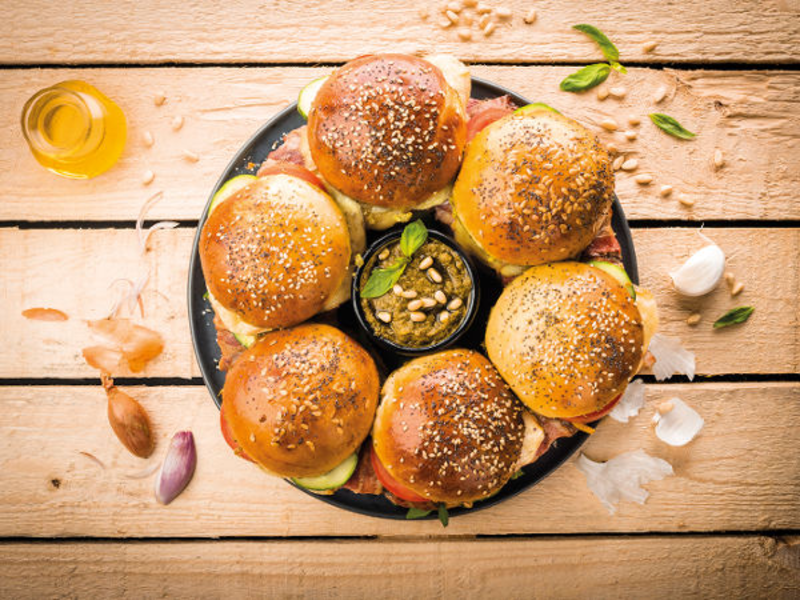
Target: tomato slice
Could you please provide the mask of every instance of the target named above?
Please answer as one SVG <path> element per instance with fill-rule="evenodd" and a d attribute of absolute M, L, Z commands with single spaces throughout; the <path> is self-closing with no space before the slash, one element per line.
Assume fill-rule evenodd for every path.
<path fill-rule="evenodd" d="M 289 162 L 278 162 L 259 171 L 259 177 L 275 174 L 284 174 L 302 179 L 307 182 L 318 187 L 325 192 L 325 187 L 319 178 L 306 168 L 297 164 Z"/>
<path fill-rule="evenodd" d="M 226 442 L 233 450 L 236 455 L 251 462 L 255 462 L 245 453 L 236 440 L 232 431 L 225 417 L 223 408 L 220 409 L 220 425 L 222 434 Z"/>
<path fill-rule="evenodd" d="M 396 496 L 404 500 L 411 502 L 427 502 L 428 500 L 412 491 L 393 479 L 386 468 L 382 464 L 374 451 L 371 447 L 371 462 L 376 475 L 383 486 Z"/>
<path fill-rule="evenodd" d="M 467 141 L 469 141 L 483 129 L 492 123 L 508 115 L 513 113 L 513 109 L 509 108 L 493 107 L 489 107 L 474 115 L 467 123 Z"/>
<path fill-rule="evenodd" d="M 564 418 L 562 420 L 574 423 L 587 424 L 598 420 L 604 417 L 613 410 L 614 406 L 618 403 L 622 396 L 622 394 L 620 394 L 606 405 L 603 409 L 584 415 L 574 417 Z"/>

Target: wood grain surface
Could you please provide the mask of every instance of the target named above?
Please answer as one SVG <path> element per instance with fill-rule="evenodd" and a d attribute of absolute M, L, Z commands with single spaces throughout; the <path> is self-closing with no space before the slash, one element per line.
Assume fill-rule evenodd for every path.
<path fill-rule="evenodd" d="M 205 387 L 132 387 L 123 389 L 142 402 L 151 414 L 159 445 L 148 462 L 131 456 L 117 441 L 107 423 L 104 393 L 100 386 L 0 387 L 0 455 L 3 485 L 0 489 L 0 536 L 139 537 L 431 535 L 444 536 L 508 534 L 614 532 L 759 531 L 800 529 L 800 454 L 796 453 L 795 432 L 800 426 L 800 383 L 766 383 L 652 384 L 647 387 L 647 402 L 639 415 L 626 425 L 606 418 L 582 449 L 589 458 L 601 461 L 640 448 L 671 463 L 676 475 L 645 486 L 652 494 L 644 506 L 624 502 L 612 517 L 588 489 L 584 478 L 571 461 L 530 490 L 487 510 L 453 518 L 446 530 L 436 521 L 394 521 L 361 516 L 328 506 L 234 456 L 220 435 L 218 412 Z M 174 431 L 192 429 L 197 444 L 198 466 L 189 488 L 167 508 L 155 503 L 152 477 L 130 479 L 162 459 Z M 681 449 L 668 446 L 654 436 L 651 419 L 658 404 L 678 396 L 699 412 L 707 424 L 695 440 Z M 104 469 L 80 452 L 87 452 L 104 463 Z"/>
<path fill-rule="evenodd" d="M 730 598 L 730 591 L 735 589 L 737 597 L 787 599 L 800 595 L 799 539 L 760 536 L 656 537 L 644 538 L 601 537 L 557 539 L 358 541 L 251 541 L 124 543 L 13 543 L 0 545 L 0 577 L 9 596 L 24 598 L 37 598 L 32 580 L 38 589 L 49 589 L 63 597 L 89 596 L 96 597 L 147 598 L 161 597 L 248 598 L 271 597 L 294 598 L 456 597 L 467 599 L 502 598 L 632 598 L 675 597 Z"/>
<path fill-rule="evenodd" d="M 196 219 L 230 159 L 260 126 L 292 101 L 305 84 L 331 68 L 283 68 L 35 69 L 0 71 L 0 221 L 136 220 L 142 202 L 158 189 L 164 192 L 164 200 L 151 212 L 153 218 Z M 800 205 L 796 198 L 800 175 L 800 72 L 630 69 L 625 77 L 614 72 L 604 87 L 626 87 L 625 99 L 599 101 L 595 93 L 573 94 L 559 91 L 558 84 L 575 67 L 476 67 L 471 73 L 516 90 L 533 101 L 546 102 L 598 132 L 606 143 L 613 142 L 629 158 L 636 158 L 640 165 L 634 173 L 618 172 L 616 190 L 630 219 L 799 219 Z M 90 81 L 120 104 L 129 120 L 129 141 L 119 164 L 103 176 L 87 181 L 70 181 L 44 172 L 27 149 L 18 121 L 24 102 L 38 89 L 72 77 Z M 646 116 L 652 112 L 667 112 L 699 135 L 694 141 L 678 141 L 657 129 Z M 619 131 L 611 134 L 600 129 L 599 122 L 608 117 L 618 121 Z M 633 182 L 634 174 L 649 173 L 655 180 L 645 187 Z M 675 192 L 667 200 L 658 196 L 662 185 L 673 185 Z M 721 150 L 726 166 L 717 170 L 712 162 L 716 151 Z M 171 120 L 180 115 L 186 122 L 179 132 L 172 131 Z M 656 105 L 652 97 L 664 85 L 668 98 Z M 168 98 L 164 105 L 156 108 L 152 97 L 162 91 Z M 156 141 L 152 149 L 145 146 L 142 137 L 149 130 Z M 143 174 L 150 169 L 156 178 L 149 186 L 142 185 Z M 195 164 L 183 158 L 186 149 L 201 157 Z M 622 135 L 625 130 L 637 131 L 638 138 L 631 143 Z M 695 202 L 691 209 L 678 203 L 682 195 Z M 641 125 L 632 128 L 627 121 L 631 116 L 642 119 Z"/>
<path fill-rule="evenodd" d="M 495 33 L 487 39 L 477 29 L 469 42 L 461 41 L 454 28 L 443 30 L 437 25 L 444 16 L 437 11 L 449 2 L 379 0 L 364 2 L 349 0 L 307 0 L 301 4 L 284 0 L 267 4 L 253 0 L 232 0 L 221 4 L 191 0 L 175 5 L 149 0 L 134 3 L 67 0 L 55 11 L 47 0 L 12 3 L 0 26 L 0 61 L 7 63 L 145 63 L 170 61 L 259 63 L 341 61 L 370 52 L 387 51 L 412 53 L 434 47 L 472 61 L 533 62 L 593 61 L 601 57 L 595 45 L 569 27 L 577 23 L 591 23 L 601 28 L 618 45 L 623 61 L 718 62 L 796 62 L 800 9 L 796 0 L 734 0 L 719 2 L 672 3 L 650 0 L 633 3 L 620 0 L 592 3 L 563 0 L 498 0 L 484 4 L 513 10 L 510 21 L 501 21 Z M 534 25 L 524 25 L 523 18 L 533 6 L 539 15 Z M 643 43 L 652 40 L 659 43 L 655 53 L 643 52 Z M 418 13 L 423 6 L 432 13 L 425 21 Z"/>
<path fill-rule="evenodd" d="M 117 296 L 128 287 L 123 282 L 108 288 L 119 277 L 136 281 L 151 268 L 151 279 L 143 295 L 145 318 L 139 320 L 162 334 L 166 343 L 164 353 L 137 376 L 152 377 L 191 377 L 200 375 L 192 350 L 186 307 L 187 272 L 194 229 L 184 228 L 154 233 L 147 256 L 140 257 L 138 239 L 133 230 L 34 230 L 0 229 L 0 269 L 6 283 L 0 291 L 0 308 L 5 325 L 0 336 L 6 350 L 0 354 L 0 377 L 59 378 L 96 377 L 97 373 L 82 361 L 81 350 L 94 342 L 83 320 L 105 317 Z M 729 256 L 728 268 L 745 284 L 744 292 L 732 299 L 724 282 L 709 296 L 691 299 L 679 296 L 673 289 L 668 274 L 705 243 L 692 228 L 634 229 L 634 236 L 642 284 L 653 291 L 659 303 L 663 333 L 680 337 L 696 355 L 699 374 L 758 373 L 795 373 L 800 365 L 800 318 L 797 299 L 800 292 L 800 228 L 770 229 L 724 228 L 705 231 Z M 747 304 L 756 306 L 755 314 L 745 326 L 713 331 L 712 322 L 732 307 Z M 66 322 L 39 322 L 22 317 L 23 309 L 53 306 L 72 317 Z M 684 320 L 695 310 L 703 316 L 700 324 L 692 328 Z"/>

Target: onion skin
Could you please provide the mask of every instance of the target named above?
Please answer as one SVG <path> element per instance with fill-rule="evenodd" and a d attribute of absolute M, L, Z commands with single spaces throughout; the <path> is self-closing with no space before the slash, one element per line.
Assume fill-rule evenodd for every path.
<path fill-rule="evenodd" d="M 155 495 L 158 502 L 165 505 L 173 501 L 185 488 L 191 480 L 195 470 L 197 459 L 196 449 L 192 432 L 188 431 L 183 431 L 175 434 L 172 439 L 155 486 Z"/>
<path fill-rule="evenodd" d="M 103 383 L 108 399 L 108 420 L 115 434 L 122 444 L 134 455 L 141 458 L 147 458 L 154 452 L 155 442 L 152 432 L 152 426 L 147 412 L 137 401 L 114 386 L 112 380 L 108 377 L 103 377 Z"/>

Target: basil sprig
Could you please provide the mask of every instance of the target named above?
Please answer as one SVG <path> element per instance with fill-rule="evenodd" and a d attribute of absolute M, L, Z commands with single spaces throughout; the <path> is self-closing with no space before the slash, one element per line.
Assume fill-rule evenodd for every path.
<path fill-rule="evenodd" d="M 377 298 L 387 293 L 397 282 L 410 262 L 413 255 L 427 240 L 428 232 L 422 220 L 416 220 L 405 227 L 401 236 L 400 245 L 402 256 L 398 257 L 389 267 L 373 269 L 361 293 L 362 298 Z"/>
<path fill-rule="evenodd" d="M 727 327 L 733 325 L 742 323 L 748 320 L 754 311 L 754 307 L 750 306 L 743 306 L 741 307 L 737 307 L 728 311 L 713 324 L 713 328 L 717 329 Z"/>
<path fill-rule="evenodd" d="M 415 519 L 419 519 L 427 517 L 433 510 L 426 510 L 411 506 L 408 510 L 406 515 L 406 519 L 411 520 Z"/>
<path fill-rule="evenodd" d="M 610 73 L 610 65 L 603 63 L 599 63 L 586 66 L 582 68 L 578 71 L 566 77 L 560 84 L 560 90 L 570 92 L 579 92 L 587 90 L 597 86 L 606 80 Z"/>
<path fill-rule="evenodd" d="M 674 118 L 661 113 L 651 113 L 649 116 L 653 123 L 666 133 L 680 139 L 690 140 L 696 137 L 696 134 L 687 130 Z"/>
<path fill-rule="evenodd" d="M 570 75 L 561 82 L 560 90 L 571 92 L 581 92 L 597 86 L 606 80 L 612 68 L 623 74 L 627 73 L 627 69 L 619 63 L 619 52 L 617 48 L 604 33 L 594 26 L 587 24 L 573 25 L 573 29 L 584 33 L 597 43 L 609 64 L 601 63 L 589 65 Z"/>
<path fill-rule="evenodd" d="M 447 527 L 449 523 L 449 513 L 444 503 L 438 505 L 438 517 L 443 527 Z"/>

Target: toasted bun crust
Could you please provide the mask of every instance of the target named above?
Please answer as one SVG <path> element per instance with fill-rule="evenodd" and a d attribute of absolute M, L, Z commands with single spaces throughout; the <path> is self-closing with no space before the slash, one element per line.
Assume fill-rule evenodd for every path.
<path fill-rule="evenodd" d="M 532 267 L 511 282 L 504 290 L 489 316 L 485 341 L 489 357 L 519 398 L 534 411 L 548 417 L 568 418 L 588 414 L 602 409 L 624 388 L 639 366 L 643 352 L 643 322 L 637 306 L 625 289 L 612 277 L 599 269 L 578 262 L 563 262 Z"/>
<path fill-rule="evenodd" d="M 301 179 L 283 174 L 260 177 L 217 207 L 203 226 L 199 247 L 202 270 L 210 293 L 226 308 L 236 313 L 250 325 L 270 329 L 296 325 L 319 312 L 347 275 L 351 251 L 347 224 L 338 206 L 325 192 Z"/>
<path fill-rule="evenodd" d="M 573 257 L 585 248 L 594 238 L 611 206 L 614 188 L 614 178 L 608 154 L 595 135 L 573 120 L 545 109 L 519 115 L 510 115 L 487 126 L 468 144 L 461 170 L 455 184 L 452 201 L 455 215 L 481 249 L 495 260 L 514 265 L 534 265 Z"/>
<path fill-rule="evenodd" d="M 226 418 L 235 437 L 245 454 L 271 472 L 286 477 L 317 476 L 328 472 L 357 450 L 370 431 L 379 395 L 379 378 L 375 363 L 367 352 L 341 331 L 323 324 L 305 324 L 294 328 L 269 333 L 240 356 L 228 372 L 222 394 Z"/>
<path fill-rule="evenodd" d="M 522 408 L 489 361 L 477 352 L 466 350 L 450 350 L 412 360 L 389 376 L 383 387 L 381 400 L 372 433 L 374 449 L 380 461 L 398 482 L 431 501 L 455 505 L 482 499 L 499 490 L 508 480 L 521 453 L 524 429 Z"/>
<path fill-rule="evenodd" d="M 312 105 L 308 123 L 310 153 L 322 176 L 334 187 L 350 197 L 365 203 L 384 207 L 411 208 L 453 181 L 460 164 L 466 137 L 466 112 L 459 94 L 448 84 L 439 68 L 420 58 L 399 54 L 365 55 L 349 62 L 335 71 L 321 87 Z"/>

